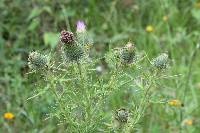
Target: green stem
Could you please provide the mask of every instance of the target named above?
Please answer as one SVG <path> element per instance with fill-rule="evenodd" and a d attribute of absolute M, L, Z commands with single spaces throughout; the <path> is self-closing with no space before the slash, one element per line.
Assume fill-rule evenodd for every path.
<path fill-rule="evenodd" d="M 50 87 L 52 92 L 54 95 L 56 100 L 59 105 L 59 107 L 61 111 L 65 118 L 64 119 L 65 122 L 69 121 L 71 120 L 67 117 L 66 112 L 64 106 L 65 108 L 65 106 L 62 101 L 59 97 L 59 96 L 56 91 L 54 85 L 55 84 L 51 82 L 52 86 L 53 87 Z M 66 121 L 66 120 L 67 120 L 68 121 Z"/>
<path fill-rule="evenodd" d="M 84 106 L 86 107 L 86 111 L 88 115 L 87 123 L 90 123 L 91 121 L 91 116 L 92 118 L 91 111 L 91 107 L 90 94 L 89 96 L 90 92 L 89 94 L 89 88 L 87 82 L 85 85 L 85 81 L 84 76 L 82 70 L 81 64 L 77 61 L 76 63 L 77 63 L 79 73 L 81 82 L 83 89 L 82 87 L 86 100 L 86 104 Z"/>
<path fill-rule="evenodd" d="M 134 129 L 134 128 L 136 124 L 137 124 L 141 117 L 144 113 L 148 103 L 149 103 L 149 96 L 148 95 L 151 88 L 153 84 L 152 78 L 153 80 L 156 76 L 157 78 L 158 72 L 157 70 L 155 73 L 155 75 L 152 75 L 154 76 L 150 78 L 150 83 L 148 87 L 145 92 L 144 96 L 140 103 L 139 108 L 136 113 L 135 115 L 136 115 L 133 122 L 132 123 L 131 127 L 129 127 L 131 128 L 127 130 L 130 130 Z"/>
<path fill-rule="evenodd" d="M 80 64 L 77 60 L 76 64 L 77 63 L 79 73 L 80 77 L 81 80 L 83 85 L 85 84 L 83 84 L 84 82 L 84 77 L 83 79 L 82 69 Z"/>
<path fill-rule="evenodd" d="M 200 44 L 197 44 L 197 47 L 193 50 L 190 61 L 188 71 L 186 78 L 185 87 L 184 86 L 183 97 L 182 102 L 184 105 L 186 96 L 187 93 L 187 89 L 189 88 L 189 83 L 191 78 L 192 72 L 192 67 L 195 57 L 196 54 L 199 47 L 198 45 Z M 181 108 L 180 113 L 180 124 L 183 120 L 184 110 Z M 182 132 L 182 128 L 180 125 L 180 132 Z"/>
<path fill-rule="evenodd" d="M 152 88 L 153 83 L 151 82 L 145 93 L 145 94 L 139 106 L 139 109 L 140 113 L 139 114 L 137 113 L 136 119 L 133 124 L 133 126 L 136 124 L 144 113 L 146 106 L 146 105 L 148 102 L 149 97 L 148 96 L 151 86 Z"/>
<path fill-rule="evenodd" d="M 71 127 L 73 124 L 73 122 L 69 116 L 67 115 L 66 114 L 65 106 L 62 101 L 58 94 L 57 94 L 54 82 L 56 80 L 52 78 L 52 72 L 51 74 L 49 70 L 47 73 L 48 81 L 50 81 L 50 86 L 49 87 L 53 94 L 54 94 L 56 102 L 58 103 L 59 107 L 59 109 L 64 116 L 64 121 L 66 125 L 67 123 L 67 126 Z"/>

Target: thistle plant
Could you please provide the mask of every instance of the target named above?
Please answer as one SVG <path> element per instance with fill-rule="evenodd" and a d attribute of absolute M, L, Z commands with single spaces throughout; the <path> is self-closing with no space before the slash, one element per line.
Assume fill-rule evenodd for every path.
<path fill-rule="evenodd" d="M 101 75 L 96 72 L 96 66 L 99 62 L 99 59 L 92 59 L 88 61 L 88 55 L 89 51 L 88 46 L 92 46 L 93 42 L 86 30 L 85 25 L 81 20 L 77 24 L 77 30 L 75 34 L 70 31 L 61 31 L 60 36 L 60 40 L 62 44 L 61 52 L 59 53 L 61 57 L 64 57 L 62 61 L 57 61 L 52 53 L 48 61 L 47 56 L 40 54 L 37 52 L 31 52 L 29 55 L 28 62 L 30 69 L 33 69 L 37 71 L 48 66 L 45 72 L 40 73 L 46 78 L 42 78 L 45 81 L 37 84 L 47 93 L 53 97 L 54 101 L 52 105 L 55 109 L 49 112 L 48 116 L 57 118 L 61 123 L 57 123 L 65 125 L 66 132 L 109 132 L 113 131 L 120 132 L 134 132 L 138 125 L 141 118 L 145 115 L 145 111 L 150 103 L 151 95 L 154 91 L 152 89 L 156 87 L 156 82 L 158 79 L 156 72 L 146 68 L 148 67 L 154 69 L 166 69 L 168 58 L 167 54 L 162 54 L 151 61 L 150 60 L 146 53 L 139 54 L 140 52 L 136 50 L 134 43 L 129 42 L 119 49 L 110 49 L 108 53 L 103 57 L 108 65 L 107 72 L 101 72 Z M 124 103 L 120 103 L 116 106 L 109 106 L 110 98 L 115 97 L 115 93 L 126 90 L 128 87 L 131 91 Z M 40 93 L 33 97 L 35 98 L 39 95 L 45 94 L 44 93 Z M 62 88 L 62 91 L 58 91 L 58 87 Z M 36 74 L 34 78 L 39 78 Z M 124 64 L 128 65 L 124 68 Z M 133 93 L 135 92 L 141 92 L 139 93 Z"/>

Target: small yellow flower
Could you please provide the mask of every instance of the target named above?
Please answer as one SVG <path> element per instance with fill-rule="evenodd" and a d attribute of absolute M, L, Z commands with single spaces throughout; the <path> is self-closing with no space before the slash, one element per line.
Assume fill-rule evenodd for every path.
<path fill-rule="evenodd" d="M 173 99 L 168 101 L 168 105 L 175 106 L 181 106 L 181 102 L 180 101 L 176 99 Z"/>
<path fill-rule="evenodd" d="M 9 112 L 7 112 L 3 114 L 3 117 L 6 119 L 13 119 L 15 117 L 13 113 Z"/>
<path fill-rule="evenodd" d="M 89 44 L 85 44 L 85 46 L 84 46 L 86 50 L 87 50 L 91 49 L 93 45 L 88 43 Z"/>
<path fill-rule="evenodd" d="M 191 125 L 193 124 L 193 120 L 188 118 L 188 119 L 183 120 L 183 124 L 186 125 L 190 126 Z"/>
<path fill-rule="evenodd" d="M 195 3 L 195 7 L 200 8 L 200 2 L 196 2 L 198 3 Z"/>
<path fill-rule="evenodd" d="M 148 25 L 146 28 L 146 32 L 153 32 L 154 30 L 153 26 L 152 25 Z"/>
<path fill-rule="evenodd" d="M 162 20 L 163 18 L 163 21 L 167 21 L 168 20 L 168 16 L 164 15 L 166 16 L 163 16 Z"/>
<path fill-rule="evenodd" d="M 196 84 L 196 88 L 199 89 L 200 89 L 200 82 Z"/>

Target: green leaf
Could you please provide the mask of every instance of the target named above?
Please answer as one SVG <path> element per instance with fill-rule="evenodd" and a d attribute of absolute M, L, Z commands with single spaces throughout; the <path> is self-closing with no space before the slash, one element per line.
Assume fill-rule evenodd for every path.
<path fill-rule="evenodd" d="M 47 6 L 44 6 L 43 9 L 43 11 L 45 11 L 50 14 L 52 14 L 53 13 L 51 8 Z"/>
<path fill-rule="evenodd" d="M 55 48 L 56 44 L 57 46 L 58 41 L 59 33 L 47 32 L 45 33 L 44 33 L 43 37 L 45 45 L 49 45 L 52 47 L 50 48 Z"/>
<path fill-rule="evenodd" d="M 62 15 L 69 17 L 75 16 L 76 13 L 74 9 L 73 11 L 71 8 L 63 8 L 62 11 Z"/>
<path fill-rule="evenodd" d="M 191 12 L 192 16 L 199 21 L 200 21 L 200 10 L 196 9 L 193 9 Z"/>
<path fill-rule="evenodd" d="M 41 14 L 42 10 L 37 7 L 35 7 L 31 12 L 27 19 L 29 21 L 33 18 L 39 16 Z"/>
<path fill-rule="evenodd" d="M 39 25 L 40 23 L 40 19 L 33 19 L 28 27 L 28 30 L 31 31 L 35 30 Z"/>

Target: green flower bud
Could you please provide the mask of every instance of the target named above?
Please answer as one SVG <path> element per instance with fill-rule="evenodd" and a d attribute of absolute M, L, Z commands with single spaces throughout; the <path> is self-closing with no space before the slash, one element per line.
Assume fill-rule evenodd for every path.
<path fill-rule="evenodd" d="M 70 61 L 77 61 L 81 59 L 83 57 L 84 53 L 83 48 L 81 46 L 75 45 L 71 47 L 64 47 L 63 51 L 64 50 L 63 52 L 65 57 L 65 59 L 66 59 Z"/>
<path fill-rule="evenodd" d="M 116 110 L 114 114 L 114 119 L 120 124 L 127 123 L 129 115 L 129 113 L 127 109 L 123 108 Z"/>
<path fill-rule="evenodd" d="M 132 63 L 135 57 L 135 49 L 132 43 L 129 42 L 125 47 L 120 50 L 120 55 L 119 53 L 120 61 L 125 64 L 129 64 Z"/>
<path fill-rule="evenodd" d="M 165 53 L 163 53 L 157 57 L 153 59 L 151 63 L 152 63 L 152 65 L 159 69 L 165 69 L 167 67 L 168 59 L 168 55 Z"/>
<path fill-rule="evenodd" d="M 34 70 L 45 68 L 47 65 L 48 60 L 46 55 L 43 55 L 35 51 L 36 52 L 30 52 L 29 54 L 28 61 L 28 65 L 30 69 L 36 69 Z"/>
<path fill-rule="evenodd" d="M 71 114 L 72 112 L 72 116 L 78 120 L 83 120 L 85 116 L 85 112 L 84 108 L 83 108 L 79 106 L 73 108 Z"/>

